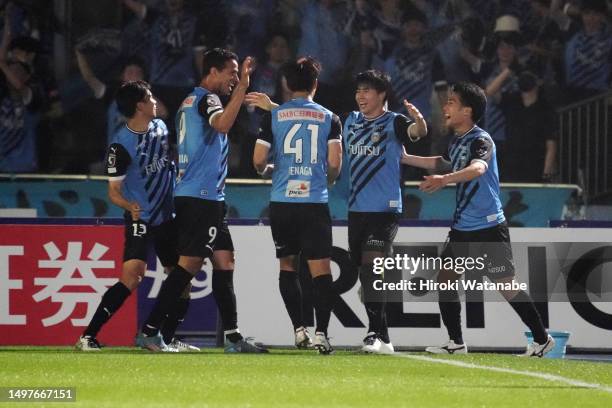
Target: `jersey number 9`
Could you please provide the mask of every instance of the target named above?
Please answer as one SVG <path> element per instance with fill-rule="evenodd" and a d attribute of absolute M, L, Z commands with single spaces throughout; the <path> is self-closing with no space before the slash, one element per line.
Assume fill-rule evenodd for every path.
<path fill-rule="evenodd" d="M 178 144 L 182 144 L 183 141 L 185 137 L 186 132 L 185 125 L 185 114 L 184 112 L 180 112 L 179 123 L 179 140 Z"/>

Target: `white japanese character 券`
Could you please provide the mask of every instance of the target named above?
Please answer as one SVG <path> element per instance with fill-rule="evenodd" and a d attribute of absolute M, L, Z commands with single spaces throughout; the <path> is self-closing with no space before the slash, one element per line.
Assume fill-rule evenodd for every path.
<path fill-rule="evenodd" d="M 92 269 L 115 269 L 115 262 L 111 260 L 101 260 L 109 248 L 97 242 L 88 254 L 86 259 L 81 259 L 83 242 L 69 242 L 65 259 L 61 260 L 61 252 L 54 242 L 48 242 L 43 246 L 50 260 L 41 260 L 37 263 L 39 268 L 50 269 L 61 269 L 56 277 L 42 277 L 34 279 L 34 285 L 46 287 L 33 295 L 33 299 L 37 302 L 50 298 L 53 303 L 61 303 L 60 309 L 53 315 L 42 320 L 42 324 L 46 327 L 60 323 L 70 317 L 78 303 L 87 303 L 87 311 L 84 317 L 71 319 L 73 326 L 86 326 L 91 319 L 102 296 L 110 285 L 114 284 L 118 280 L 114 278 L 97 278 Z M 60 292 L 66 286 L 86 286 L 95 290 L 95 292 Z M 76 274 L 78 270 L 80 277 Z"/>
<path fill-rule="evenodd" d="M 191 280 L 192 288 L 190 295 L 190 300 L 198 299 L 206 297 L 212 293 L 212 272 L 204 271 L 205 276 L 203 280 L 197 279 L 198 275 Z M 145 278 L 153 278 L 153 283 L 147 297 L 151 299 L 157 297 L 161 288 L 163 282 L 167 276 L 164 272 L 164 268 L 158 258 L 156 258 L 156 269 L 154 270 L 147 269 L 145 273 Z"/>

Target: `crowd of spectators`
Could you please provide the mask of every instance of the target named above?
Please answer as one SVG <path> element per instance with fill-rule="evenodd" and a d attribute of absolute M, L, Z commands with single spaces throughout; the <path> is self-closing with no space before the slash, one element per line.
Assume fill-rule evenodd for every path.
<path fill-rule="evenodd" d="M 502 181 L 535 182 L 554 180 L 558 165 L 555 108 L 611 89 L 612 39 L 609 3 L 605 0 L 200 0 L 105 0 L 106 7 L 117 11 L 118 18 L 99 18 L 89 22 L 88 29 L 77 37 L 69 24 L 55 23 L 52 2 L 31 0 L 0 1 L 1 16 L 0 69 L 0 172 L 99 173 L 110 135 L 123 121 L 113 100 L 114 91 L 124 80 L 148 79 L 161 106 L 158 113 L 174 129 L 174 115 L 182 99 L 200 81 L 202 50 L 219 46 L 232 49 L 242 58 L 252 55 L 258 60 L 250 88 L 268 94 L 278 103 L 287 99 L 279 73 L 279 66 L 298 55 L 312 55 L 323 64 L 316 100 L 340 115 L 355 109 L 353 76 L 369 67 L 383 70 L 391 75 L 393 92 L 388 108 L 402 112 L 402 98 L 417 106 L 429 123 L 430 136 L 409 147 L 414 154 L 440 154 L 446 149 L 450 134 L 444 127 L 441 112 L 449 84 L 466 79 L 481 84 L 488 97 L 487 114 L 480 126 L 489 132 L 497 143 Z M 244 108 L 231 132 L 230 177 L 255 177 L 250 161 L 261 112 Z M 58 57 L 73 70 L 64 78 L 53 80 Z M 69 52 L 58 54 L 53 37 L 71 38 Z M 419 173 L 406 172 L 407 179 L 419 177 Z M 67 20 L 82 18 L 71 14 Z"/>

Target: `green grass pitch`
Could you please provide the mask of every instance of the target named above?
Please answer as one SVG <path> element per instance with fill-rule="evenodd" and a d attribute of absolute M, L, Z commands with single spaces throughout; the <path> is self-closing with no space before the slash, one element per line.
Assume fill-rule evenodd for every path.
<path fill-rule="evenodd" d="M 13 406 L 86 407 L 369 407 L 612 407 L 612 364 L 606 363 L 542 359 L 524 359 L 507 355 L 482 354 L 436 357 L 491 367 L 500 367 L 526 372 L 546 373 L 603 387 L 591 389 L 558 381 L 535 378 L 520 374 L 454 366 L 393 356 L 364 355 L 341 350 L 330 356 L 321 356 L 312 351 L 274 350 L 268 355 L 226 355 L 219 349 L 207 349 L 201 353 L 157 354 L 129 348 L 111 348 L 95 353 L 77 352 L 67 348 L 47 347 L 1 347 L 0 352 L 0 387 L 76 387 L 76 403 L 0 403 L 0 408 Z"/>

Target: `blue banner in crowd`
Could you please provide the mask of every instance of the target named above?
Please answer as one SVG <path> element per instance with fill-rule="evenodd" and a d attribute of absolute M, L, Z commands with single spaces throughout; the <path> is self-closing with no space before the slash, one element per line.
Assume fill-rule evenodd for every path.
<path fill-rule="evenodd" d="M 39 217 L 122 217 L 122 211 L 111 204 L 107 196 L 107 183 L 104 179 L 64 180 L 33 180 L 7 179 L 0 182 L 0 208 L 36 208 Z M 564 208 L 577 188 L 571 185 L 536 185 L 502 186 L 502 200 L 506 216 L 511 226 L 520 227 L 547 227 L 549 220 L 563 219 Z M 455 187 L 448 187 L 432 195 L 425 194 L 418 190 L 417 185 L 409 185 L 404 188 L 403 215 L 405 219 L 420 220 L 449 220 L 454 212 L 455 200 Z M 242 219 L 254 219 L 267 218 L 270 184 L 229 183 L 226 188 L 229 218 Z M 330 193 L 330 208 L 333 218 L 337 220 L 347 220 L 346 192 L 341 186 L 332 189 Z"/>

